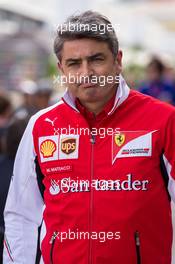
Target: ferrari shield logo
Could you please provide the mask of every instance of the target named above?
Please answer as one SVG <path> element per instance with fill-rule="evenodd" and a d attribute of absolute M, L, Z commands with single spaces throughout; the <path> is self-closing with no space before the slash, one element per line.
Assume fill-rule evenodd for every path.
<path fill-rule="evenodd" d="M 118 147 L 122 146 L 124 144 L 125 140 L 125 135 L 123 134 L 116 134 L 115 137 L 115 142 Z"/>

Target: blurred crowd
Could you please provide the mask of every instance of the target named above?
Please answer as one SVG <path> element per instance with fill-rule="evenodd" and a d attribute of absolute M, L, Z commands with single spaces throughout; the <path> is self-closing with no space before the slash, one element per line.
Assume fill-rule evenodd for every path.
<path fill-rule="evenodd" d="M 29 120 L 31 116 L 40 110 L 47 107 L 52 104 L 51 97 L 53 92 L 52 87 L 52 83 L 47 79 L 42 79 L 37 82 L 30 80 L 26 80 L 20 83 L 17 97 L 13 99 L 10 91 L 0 91 L 0 263 L 2 263 L 3 240 L 4 228 L 3 212 L 10 182 L 12 176 L 13 170 L 13 166 L 16 153 L 19 143 Z M 22 103 L 15 108 L 13 100 L 16 100 L 16 98 Z"/>
<path fill-rule="evenodd" d="M 29 80 L 22 81 L 19 85 L 18 94 L 20 98 L 20 104 L 15 102 L 16 98 L 11 97 L 11 92 L 7 90 L 0 91 L 0 263 L 2 263 L 3 236 L 4 230 L 3 212 L 8 191 L 10 181 L 12 174 L 14 161 L 17 149 L 21 138 L 31 116 L 40 110 L 54 103 L 51 99 L 53 94 L 52 82 L 48 79 L 42 79 L 36 82 Z M 153 57 L 145 69 L 145 79 L 140 81 L 138 85 L 135 88 L 141 92 L 167 102 L 171 104 L 175 105 L 175 72 L 173 68 L 169 67 L 157 57 Z"/>

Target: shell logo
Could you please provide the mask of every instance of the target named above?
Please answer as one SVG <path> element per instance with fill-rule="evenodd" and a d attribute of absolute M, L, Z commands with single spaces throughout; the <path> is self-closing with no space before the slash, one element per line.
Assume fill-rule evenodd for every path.
<path fill-rule="evenodd" d="M 43 141 L 40 147 L 40 151 L 42 154 L 44 158 L 54 157 L 53 156 L 53 155 L 56 150 L 56 143 L 52 140 L 47 140 Z"/>

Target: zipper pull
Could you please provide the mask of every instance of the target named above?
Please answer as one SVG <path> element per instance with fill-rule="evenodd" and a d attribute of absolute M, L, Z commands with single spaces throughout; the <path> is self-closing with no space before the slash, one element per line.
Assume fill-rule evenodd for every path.
<path fill-rule="evenodd" d="M 90 142 L 93 144 L 95 144 L 96 140 L 95 135 L 91 134 L 91 137 Z"/>
<path fill-rule="evenodd" d="M 140 246 L 140 241 L 139 232 L 137 230 L 135 233 L 135 240 L 136 246 Z"/>
<path fill-rule="evenodd" d="M 53 243 L 56 238 L 58 234 L 59 233 L 55 231 L 52 236 L 49 243 L 52 244 L 53 244 Z"/>
<path fill-rule="evenodd" d="M 141 259 L 140 244 L 140 238 L 139 233 L 137 230 L 134 234 L 135 240 L 136 252 L 137 260 L 137 264 L 141 264 Z"/>

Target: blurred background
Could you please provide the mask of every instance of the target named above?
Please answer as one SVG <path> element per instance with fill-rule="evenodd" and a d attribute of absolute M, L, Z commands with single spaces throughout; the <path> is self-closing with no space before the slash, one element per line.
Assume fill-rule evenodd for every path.
<path fill-rule="evenodd" d="M 12 96 L 12 106 L 16 108 L 23 102 L 23 96 L 18 96 L 24 92 L 21 86 L 22 81 L 27 80 L 31 80 L 37 82 L 40 78 L 50 79 L 52 83 L 52 94 L 50 100 L 57 101 L 58 97 L 62 94 L 63 90 L 55 80 L 57 74 L 56 59 L 53 53 L 53 41 L 58 24 L 63 23 L 64 19 L 70 14 L 89 9 L 94 9 L 104 14 L 110 18 L 118 36 L 122 50 L 124 54 L 123 61 L 124 70 L 123 74 L 132 88 L 137 89 L 171 103 L 175 104 L 175 47 L 175 0 L 137 0 L 88 0 L 84 1 L 78 0 L 71 2 L 67 0 L 26 0 L 22 2 L 19 0 L 0 0 L 0 91 L 5 91 Z"/>
<path fill-rule="evenodd" d="M 175 0 L 76 0 L 72 1 L 64 0 L 26 0 L 22 1 L 18 0 L 0 0 L 0 168 L 0 216 L 2 216 L 17 147 L 30 116 L 42 109 L 58 101 L 65 89 L 56 81 L 58 74 L 56 65 L 57 61 L 53 53 L 53 42 L 58 25 L 64 22 L 65 18 L 73 13 L 84 11 L 88 9 L 92 9 L 100 12 L 108 17 L 111 21 L 119 39 L 120 47 L 123 51 L 123 74 L 131 88 L 156 97 L 171 104 L 175 105 Z M 3 217 L 0 217 L 0 233 L 3 234 Z"/>

